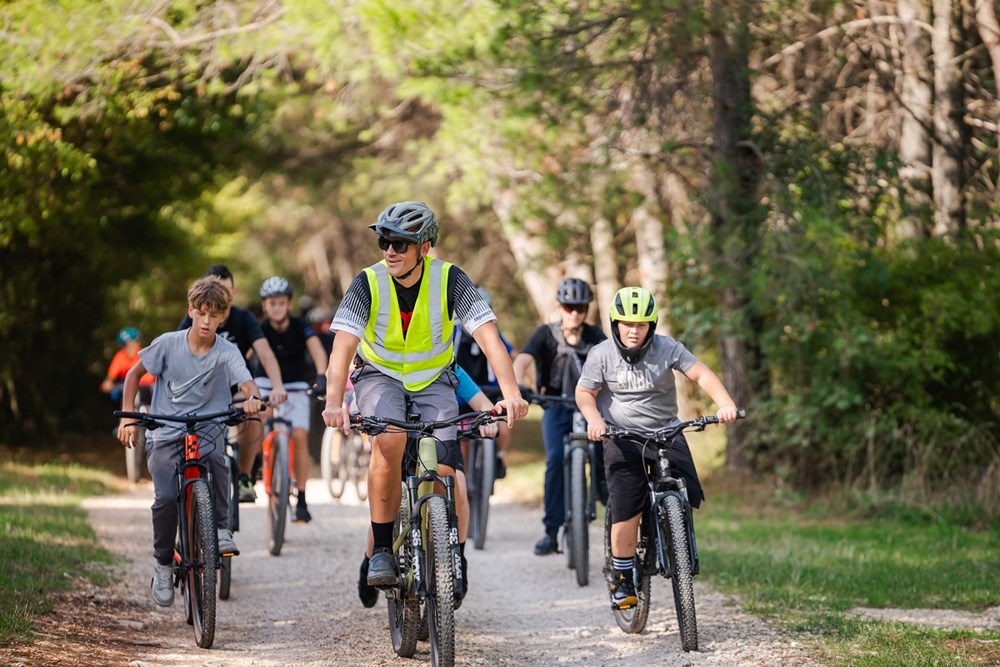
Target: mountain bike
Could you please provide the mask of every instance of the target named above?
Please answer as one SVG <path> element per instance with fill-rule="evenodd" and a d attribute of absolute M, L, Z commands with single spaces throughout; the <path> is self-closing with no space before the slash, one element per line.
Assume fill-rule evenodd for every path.
<path fill-rule="evenodd" d="M 433 666 L 451 667 L 455 661 L 454 610 L 465 583 L 462 578 L 461 555 L 458 543 L 458 525 L 455 507 L 455 478 L 437 473 L 439 441 L 433 435 L 434 431 L 468 420 L 471 428 L 502 419 L 489 412 L 475 412 L 440 421 L 399 420 L 381 417 L 351 416 L 351 427 L 374 437 L 384 432 L 404 432 L 408 433 L 407 450 L 412 466 L 406 465 L 407 475 L 393 531 L 393 550 L 400 573 L 398 585 L 385 591 L 393 650 L 401 657 L 413 657 L 420 634 L 422 611 L 426 611 L 428 636 Z M 436 491 L 437 484 L 443 489 L 443 493 Z"/>
<path fill-rule="evenodd" d="M 368 494 L 367 475 L 371 451 L 370 444 L 362 434 L 352 430 L 345 434 L 342 430 L 327 427 L 323 435 L 320 460 L 322 476 L 334 500 L 341 498 L 348 482 L 353 482 L 359 500 L 366 501 Z M 346 395 L 345 404 L 351 404 L 351 395 Z"/>
<path fill-rule="evenodd" d="M 574 409 L 572 431 L 564 437 L 564 489 L 565 499 L 564 544 L 568 567 L 575 570 L 578 586 L 589 585 L 589 525 L 597 516 L 596 500 L 606 498 L 606 492 L 601 483 L 603 479 L 603 452 L 601 443 L 589 440 L 586 431 L 586 421 L 577 408 L 574 399 L 527 392 L 525 399 L 543 406 L 560 405 Z"/>
<path fill-rule="evenodd" d="M 497 453 L 497 442 L 495 438 L 481 436 L 478 427 L 459 430 L 458 441 L 468 440 L 468 454 L 465 462 L 468 498 L 469 502 L 469 536 L 476 549 L 480 550 L 484 548 L 490 507 L 490 498 L 493 494 L 496 477 Z"/>
<path fill-rule="evenodd" d="M 126 476 L 130 483 L 137 483 L 141 478 L 146 468 L 145 437 L 145 428 L 137 425 L 135 442 L 132 447 L 125 448 Z M 151 399 L 151 387 L 141 386 L 137 393 L 134 408 L 136 412 L 148 412 Z M 112 394 L 116 392 L 120 397 L 124 382 L 116 382 Z"/>
<path fill-rule="evenodd" d="M 116 417 L 136 420 L 135 424 L 150 430 L 165 426 L 167 422 L 183 424 L 186 432 L 183 444 L 183 460 L 178 463 L 175 475 L 177 490 L 178 533 L 174 556 L 174 586 L 180 587 L 187 615 L 187 623 L 193 626 L 196 643 L 200 648 L 210 648 L 214 641 L 216 618 L 216 599 L 217 571 L 221 568 L 212 489 L 212 475 L 206 463 L 201 460 L 200 431 L 227 425 L 235 425 L 250 419 L 239 407 L 220 412 L 200 415 L 158 415 L 141 412 L 114 411 Z"/>
<path fill-rule="evenodd" d="M 267 525 L 267 537 L 269 554 L 279 556 L 283 546 L 287 520 L 290 510 L 290 501 L 291 489 L 294 483 L 294 449 L 291 435 L 292 425 L 283 415 L 284 404 L 272 407 L 272 415 L 265 420 L 267 433 L 264 439 L 262 449 L 262 476 L 268 500 Z M 296 391 L 308 391 L 308 388 L 294 389 L 286 387 L 289 393 Z"/>
<path fill-rule="evenodd" d="M 693 585 L 693 577 L 700 571 L 694 531 L 692 512 L 684 479 L 675 473 L 667 456 L 676 436 L 685 431 L 703 431 L 707 425 L 719 423 L 716 416 L 704 416 L 650 433 L 610 427 L 604 437 L 615 439 L 627 438 L 655 450 L 655 460 L 647 460 L 647 476 L 649 488 L 649 502 L 640 517 L 639 535 L 633 569 L 638 604 L 628 609 L 612 608 L 616 623 L 627 633 L 640 633 L 644 628 L 649 614 L 651 577 L 658 572 L 671 581 L 682 648 L 686 652 L 698 649 L 698 633 Z M 613 571 L 611 551 L 611 511 L 606 511 L 604 546 L 605 563 L 603 571 L 608 583 L 612 581 Z M 737 418 L 745 418 L 745 412 L 741 410 Z"/>

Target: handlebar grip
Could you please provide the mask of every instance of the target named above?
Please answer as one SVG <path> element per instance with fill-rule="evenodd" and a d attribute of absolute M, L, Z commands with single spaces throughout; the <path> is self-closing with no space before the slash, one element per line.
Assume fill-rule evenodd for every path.
<path fill-rule="evenodd" d="M 590 440 L 589 435 L 585 432 L 572 432 L 568 434 L 569 440 Z"/>

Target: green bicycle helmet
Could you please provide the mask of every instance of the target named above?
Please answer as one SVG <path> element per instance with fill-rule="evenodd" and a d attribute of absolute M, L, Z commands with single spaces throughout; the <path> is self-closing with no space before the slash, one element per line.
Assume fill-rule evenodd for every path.
<path fill-rule="evenodd" d="M 647 290 L 641 287 L 625 287 L 618 291 L 612 301 L 610 309 L 610 316 L 612 337 L 619 352 L 625 361 L 631 364 L 637 363 L 645 354 L 652 342 L 658 317 L 658 312 L 653 295 Z M 631 322 L 635 323 L 646 322 L 651 324 L 645 340 L 638 348 L 628 348 L 623 344 L 617 326 L 617 322 Z"/>

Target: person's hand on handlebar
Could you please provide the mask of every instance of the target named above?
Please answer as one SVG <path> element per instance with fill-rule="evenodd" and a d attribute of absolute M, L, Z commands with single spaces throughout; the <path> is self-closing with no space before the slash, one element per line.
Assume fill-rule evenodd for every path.
<path fill-rule="evenodd" d="M 134 446 L 136 439 L 136 425 L 134 419 L 121 418 L 117 433 L 118 440 L 121 442 L 124 447 L 131 448 Z"/>
<path fill-rule="evenodd" d="M 597 419 L 593 421 L 588 421 L 587 426 L 587 435 L 590 440 L 595 441 L 601 441 L 608 429 L 606 422 L 601 417 L 597 417 Z"/>
<path fill-rule="evenodd" d="M 519 395 L 511 398 L 506 398 L 496 403 L 496 409 L 498 413 L 506 413 L 507 417 L 507 424 L 508 428 L 512 427 L 515 421 L 526 416 L 528 412 L 529 405 L 527 401 Z"/>
<path fill-rule="evenodd" d="M 739 411 L 735 405 L 728 405 L 730 406 L 721 407 L 718 411 L 716 415 L 720 423 L 730 423 L 737 420 Z"/>
<path fill-rule="evenodd" d="M 256 415 L 267 407 L 264 402 L 258 395 L 252 394 L 242 402 L 242 409 L 244 414 L 252 416 Z"/>
<path fill-rule="evenodd" d="M 479 431 L 480 435 L 485 438 L 494 438 L 497 436 L 499 429 L 497 422 L 490 422 L 480 426 Z"/>
<path fill-rule="evenodd" d="M 349 412 L 347 408 L 341 405 L 333 406 L 328 405 L 323 411 L 322 416 L 325 424 L 330 427 L 339 429 L 348 425 L 349 421 Z"/>

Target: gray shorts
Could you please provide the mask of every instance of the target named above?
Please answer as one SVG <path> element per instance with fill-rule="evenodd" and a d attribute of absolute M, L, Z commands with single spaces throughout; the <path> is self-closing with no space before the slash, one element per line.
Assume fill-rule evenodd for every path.
<path fill-rule="evenodd" d="M 350 378 L 354 386 L 356 405 L 362 415 L 406 420 L 407 416 L 407 398 L 410 402 L 409 413 L 419 415 L 420 420 L 429 421 L 450 419 L 458 415 L 458 406 L 455 392 L 458 382 L 453 371 L 447 370 L 430 385 L 418 392 L 408 392 L 398 380 L 387 376 L 372 366 L 366 364 L 356 368 Z M 461 455 L 456 441 L 457 425 L 435 431 L 434 436 L 446 446 L 443 455 L 439 447 L 439 462 L 457 470 L 463 469 Z"/>

